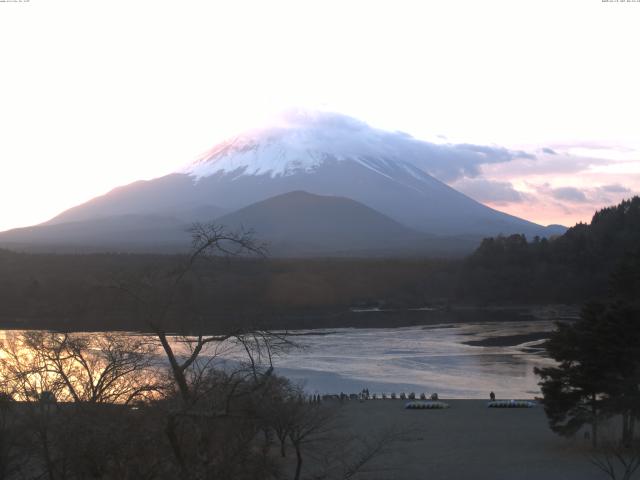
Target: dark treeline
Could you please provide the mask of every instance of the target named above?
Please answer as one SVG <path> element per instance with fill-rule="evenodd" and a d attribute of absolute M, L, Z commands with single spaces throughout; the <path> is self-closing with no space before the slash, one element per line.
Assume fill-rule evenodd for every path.
<path fill-rule="evenodd" d="M 295 326 L 286 320 L 292 317 L 308 323 L 304 326 L 314 326 L 314 321 L 348 312 L 350 307 L 375 305 L 390 307 L 420 306 L 451 297 L 459 267 L 457 262 L 426 260 L 306 259 L 308 260 L 218 258 L 198 266 L 198 277 L 186 279 L 181 292 L 185 312 L 175 312 L 181 327 L 189 320 L 188 304 L 197 297 L 208 317 L 208 328 L 225 329 L 225 322 L 267 322 L 289 328 Z M 130 329 L 138 326 L 130 324 L 134 305 L 117 286 L 130 283 L 132 279 L 151 278 L 169 270 L 184 259 L 179 256 L 119 254 L 65 255 L 24 254 L 2 251 L 0 255 L 0 319 L 8 326 L 14 322 L 36 327 L 52 326 L 67 329 Z"/>
<path fill-rule="evenodd" d="M 561 236 L 551 240 L 535 238 L 530 242 L 522 235 L 485 239 L 471 257 L 466 260 L 464 270 L 467 277 L 461 284 L 465 296 L 492 301 L 554 302 L 580 303 L 609 295 L 609 276 L 619 268 L 637 269 L 640 252 L 640 197 L 637 196 L 616 206 L 603 209 L 595 213 L 590 224 L 579 223 Z"/>
<path fill-rule="evenodd" d="M 624 272 L 630 278 L 637 274 L 640 261 L 640 196 L 597 212 L 590 224 L 578 224 L 559 237 L 551 239 L 527 239 L 521 235 L 485 239 L 474 253 L 466 259 L 291 259 L 265 258 L 216 258 L 198 267 L 198 274 L 181 288 L 183 311 L 175 310 L 176 327 L 204 320 L 188 317 L 189 302 L 197 298 L 207 315 L 207 327 L 226 328 L 225 322 L 267 323 L 269 327 L 303 327 L 353 324 L 367 315 L 349 313 L 351 307 L 377 307 L 399 310 L 430 305 L 435 306 L 562 303 L 575 304 L 607 296 L 610 289 L 609 277 L 613 271 Z M 0 250 L 0 319 L 7 327 L 11 324 L 72 329 L 130 329 L 134 305 L 119 287 L 134 278 L 152 281 L 154 277 L 175 267 L 185 257 L 168 255 L 107 254 L 79 255 L 27 254 Z"/>

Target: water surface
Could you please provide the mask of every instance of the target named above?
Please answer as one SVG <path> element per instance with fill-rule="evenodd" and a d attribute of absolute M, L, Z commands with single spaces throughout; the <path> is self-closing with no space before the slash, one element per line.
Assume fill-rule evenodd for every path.
<path fill-rule="evenodd" d="M 544 356 L 538 340 L 507 346 L 472 346 L 464 343 L 497 337 L 504 337 L 550 331 L 555 327 L 552 321 L 482 322 L 396 328 L 359 329 L 352 328 L 325 330 L 293 331 L 291 337 L 300 347 L 274 359 L 276 372 L 304 385 L 305 390 L 310 393 L 356 393 L 367 387 L 371 393 L 413 392 L 430 394 L 436 391 L 442 398 L 487 398 L 490 391 L 494 391 L 499 398 L 532 398 L 540 395 L 538 380 L 533 371 L 534 367 L 552 365 L 552 361 Z M 200 357 L 204 364 L 211 355 L 217 358 L 213 364 L 223 368 L 231 368 L 245 357 L 243 349 L 228 344 L 209 344 Z M 172 343 L 177 354 L 188 354 L 188 344 L 175 338 Z M 157 354 L 159 368 L 164 364 L 164 354 L 158 346 Z M 0 331 L 0 341 L 8 332 Z M 149 336 L 149 341 L 155 341 L 154 337 Z"/>
<path fill-rule="evenodd" d="M 543 356 L 539 347 L 542 339 L 517 345 L 485 347 L 466 345 L 462 342 L 493 337 L 518 335 L 553 330 L 554 326 L 552 321 L 510 322 L 459 324 L 382 329 L 342 329 L 327 331 L 308 331 L 298 339 L 306 347 L 278 358 L 276 371 L 297 381 L 302 381 L 309 392 L 325 393 L 356 392 L 366 387 L 372 392 L 436 392 L 441 396 L 452 398 L 487 398 L 490 391 L 494 391 L 500 398 L 531 398 L 541 394 L 532 368 L 552 364 L 551 360 Z"/>

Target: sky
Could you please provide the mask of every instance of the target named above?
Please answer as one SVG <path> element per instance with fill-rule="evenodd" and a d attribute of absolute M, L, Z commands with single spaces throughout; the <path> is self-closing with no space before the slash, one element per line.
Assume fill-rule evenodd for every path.
<path fill-rule="evenodd" d="M 470 144 L 489 147 L 473 168 L 442 180 L 486 205 L 544 224 L 589 221 L 595 210 L 640 193 L 640 69 L 637 59 L 640 42 L 640 2 L 605 2 L 601 0 L 365 1 L 172 1 L 0 0 L 0 230 L 43 222 L 66 209 L 131 181 L 154 178 L 179 169 L 225 138 L 293 106 L 346 113 L 379 128 L 404 131 L 417 138 L 448 145 Z M 524 154 L 492 156 L 505 150 Z"/>

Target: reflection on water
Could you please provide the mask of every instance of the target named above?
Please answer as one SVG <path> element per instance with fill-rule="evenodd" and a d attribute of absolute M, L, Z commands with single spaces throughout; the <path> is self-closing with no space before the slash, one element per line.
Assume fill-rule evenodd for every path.
<path fill-rule="evenodd" d="M 464 345 L 465 341 L 527 334 L 553 330 L 554 326 L 551 321 L 519 322 L 482 323 L 379 329 L 342 329 L 293 332 L 295 341 L 304 346 L 275 359 L 276 372 L 303 383 L 310 393 L 322 393 L 357 392 L 366 387 L 372 392 L 438 392 L 441 397 L 458 398 L 487 398 L 489 391 L 494 391 L 499 398 L 531 398 L 539 394 L 538 380 L 533 371 L 534 366 L 545 366 L 553 362 L 543 357 L 539 348 L 540 340 L 511 346 L 487 347 Z M 207 350 L 203 350 L 203 359 L 217 357 L 220 361 L 219 366 L 232 365 L 242 359 L 243 351 L 227 343 L 209 345 Z M 188 343 L 175 339 L 172 343 L 177 353 L 188 354 L 190 350 Z M 158 346 L 153 352 L 157 362 L 165 359 L 163 354 Z M 6 335 L 0 330 L 0 341 Z M 150 342 L 154 337 L 146 337 Z"/>
<path fill-rule="evenodd" d="M 533 371 L 534 367 L 553 363 L 533 347 L 541 340 L 514 346 L 498 347 L 483 347 L 464 345 L 464 341 L 485 339 L 490 337 L 519 335 L 554 330 L 553 322 L 540 322 L 509 322 L 386 329 L 347 329 L 335 331 L 331 334 L 306 335 L 301 338 L 306 346 L 305 350 L 292 352 L 278 361 L 277 371 L 296 380 L 304 381 L 307 389 L 313 392 L 355 392 L 367 387 L 372 392 L 437 392 L 442 396 L 453 398 L 486 398 L 492 389 L 500 398 L 530 398 L 539 394 L 538 380 Z"/>

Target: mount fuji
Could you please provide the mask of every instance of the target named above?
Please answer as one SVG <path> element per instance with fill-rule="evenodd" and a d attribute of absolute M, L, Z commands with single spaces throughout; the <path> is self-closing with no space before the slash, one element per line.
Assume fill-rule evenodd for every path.
<path fill-rule="evenodd" d="M 263 232 L 269 240 L 289 246 L 280 253 L 294 252 L 298 237 L 308 240 L 310 224 L 304 229 L 299 219 L 307 217 L 313 223 L 324 227 L 313 231 L 320 237 L 308 254 L 330 254 L 337 251 L 361 251 L 365 243 L 368 250 L 410 248 L 414 253 L 422 241 L 427 251 L 434 243 L 434 238 L 467 239 L 468 246 L 485 236 L 516 233 L 545 236 L 563 232 L 563 228 L 545 227 L 490 208 L 458 192 L 430 174 L 453 168 L 468 169 L 474 166 L 468 162 L 469 155 L 484 156 L 486 147 L 461 144 L 452 159 L 446 146 L 418 140 L 404 133 L 379 130 L 352 118 L 334 113 L 297 111 L 289 113 L 268 127 L 251 130 L 217 145 L 199 159 L 177 172 L 153 180 L 131 183 L 64 212 L 42 225 L 0 233 L 0 244 L 75 246 L 128 249 L 127 244 L 135 244 L 137 248 L 178 246 L 180 236 L 191 222 L 219 219 L 220 223 L 255 228 L 258 239 Z M 287 227 L 286 210 L 303 199 Z M 367 231 L 368 241 L 352 244 L 347 240 L 361 237 Z M 346 243 L 322 242 L 322 238 L 342 238 Z M 265 224 L 267 218 L 279 218 L 279 226 Z M 339 213 L 342 207 L 352 215 L 351 221 Z M 258 204 L 279 196 L 266 207 Z M 328 209 L 328 196 L 335 200 Z M 254 212 L 266 212 L 262 218 Z"/>

